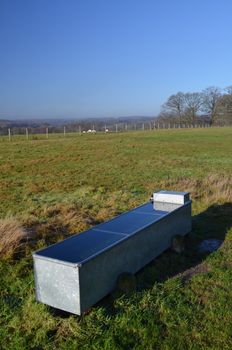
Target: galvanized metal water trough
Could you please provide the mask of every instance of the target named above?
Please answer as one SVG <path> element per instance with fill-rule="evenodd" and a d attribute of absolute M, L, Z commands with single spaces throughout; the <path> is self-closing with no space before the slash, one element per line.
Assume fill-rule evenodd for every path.
<path fill-rule="evenodd" d="M 73 236 L 39 251 L 33 254 L 36 291 L 37 300 L 53 307 L 80 315 L 114 289 L 119 275 L 124 272 L 135 273 L 164 251 L 170 247 L 172 239 L 175 235 L 184 235 L 191 231 L 191 201 L 187 192 L 161 191 L 153 194 L 153 203 L 149 202 L 125 213 L 111 220 L 96 226 L 89 230 Z"/>

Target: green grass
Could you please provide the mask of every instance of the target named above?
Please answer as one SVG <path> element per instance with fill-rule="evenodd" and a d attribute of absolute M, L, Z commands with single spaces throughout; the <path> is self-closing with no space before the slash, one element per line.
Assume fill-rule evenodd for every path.
<path fill-rule="evenodd" d="M 208 128 L 207 129 L 169 130 L 111 134 L 82 135 L 74 134 L 64 137 L 53 135 L 48 139 L 25 140 L 25 137 L 13 137 L 10 143 L 6 137 L 0 138 L 0 220 L 14 216 L 22 227 L 33 234 L 33 240 L 23 246 L 11 256 L 3 257 L 0 266 L 0 348 L 5 349 L 191 349 L 232 349 L 232 343 L 232 190 L 232 128 Z M 152 191 L 161 189 L 190 190 L 193 198 L 193 230 L 186 240 L 187 250 L 180 256 L 168 250 L 137 274 L 138 291 L 130 296 L 113 293 L 95 306 L 86 314 L 80 317 L 59 312 L 35 301 L 31 251 L 57 241 L 75 232 L 81 231 L 148 200 Z M 222 239 L 223 243 L 219 250 L 210 254 L 200 254 L 197 248 L 201 240 L 209 238 Z"/>

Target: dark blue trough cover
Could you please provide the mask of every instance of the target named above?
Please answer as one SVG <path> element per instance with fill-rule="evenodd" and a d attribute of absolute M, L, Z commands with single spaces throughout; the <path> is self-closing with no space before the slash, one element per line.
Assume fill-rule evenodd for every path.
<path fill-rule="evenodd" d="M 92 229 L 89 230 L 71 237 L 38 252 L 36 254 L 40 256 L 63 261 L 63 262 L 74 263 L 80 263 L 99 252 L 121 240 L 125 237 L 125 235 L 114 233 L 103 232 L 101 231 L 97 232 Z"/>
<path fill-rule="evenodd" d="M 94 228 L 97 229 L 102 230 L 110 232 L 122 233 L 128 235 L 129 235 L 133 234 L 142 229 L 142 228 L 152 224 L 156 221 L 160 219 L 160 218 L 165 215 L 158 214 L 156 215 L 144 212 L 144 213 L 131 211 L 105 223 L 101 224 Z"/>
<path fill-rule="evenodd" d="M 63 262 L 74 264 L 80 264 L 92 257 L 116 244 L 139 231 L 144 227 L 150 226 L 168 213 L 164 211 L 154 210 L 152 203 L 147 203 L 121 215 L 107 222 L 98 225 L 91 229 L 79 234 L 75 235 L 40 251 L 36 252 L 36 256 L 45 257 L 51 259 L 59 260 Z"/>

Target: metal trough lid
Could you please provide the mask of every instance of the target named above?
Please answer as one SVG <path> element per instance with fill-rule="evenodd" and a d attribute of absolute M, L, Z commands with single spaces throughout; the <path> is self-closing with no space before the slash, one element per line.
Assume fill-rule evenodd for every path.
<path fill-rule="evenodd" d="M 108 221 L 98 225 L 87 231 L 77 234 L 66 239 L 34 253 L 33 256 L 40 259 L 51 260 L 64 265 L 80 266 L 95 256 L 100 254 L 104 251 L 118 244 L 122 241 L 130 237 L 165 217 L 170 214 L 170 211 L 158 210 L 154 210 L 152 203 L 147 203 L 138 207 L 116 217 Z M 169 197 L 177 192 L 169 192 Z M 160 191 L 164 194 L 169 191 Z"/>
<path fill-rule="evenodd" d="M 152 203 L 147 203 L 130 211 L 120 215 L 110 220 L 81 233 L 74 235 L 62 241 L 34 253 L 34 257 L 59 262 L 66 265 L 74 265 L 79 266 L 89 260 L 93 257 L 114 246 L 123 240 L 127 239 L 148 226 L 152 225 L 152 224 L 168 214 L 166 211 L 153 210 Z"/>

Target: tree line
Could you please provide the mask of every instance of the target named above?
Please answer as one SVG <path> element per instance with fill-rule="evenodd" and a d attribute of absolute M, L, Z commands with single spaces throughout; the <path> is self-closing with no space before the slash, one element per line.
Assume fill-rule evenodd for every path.
<path fill-rule="evenodd" d="M 170 96 L 162 106 L 161 111 L 157 119 L 162 122 L 184 124 L 195 124 L 203 122 L 207 122 L 211 125 L 232 125 L 232 86 L 223 89 L 213 86 L 211 86 L 200 92 L 179 92 Z"/>

